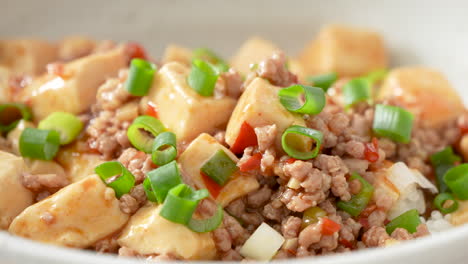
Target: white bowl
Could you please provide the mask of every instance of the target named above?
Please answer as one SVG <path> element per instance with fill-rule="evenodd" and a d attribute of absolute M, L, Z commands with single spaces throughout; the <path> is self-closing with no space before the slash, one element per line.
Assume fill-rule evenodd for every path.
<path fill-rule="evenodd" d="M 393 65 L 426 65 L 443 71 L 468 103 L 468 14 L 468 1 L 375 1 L 371 0 L 339 1 L 274 1 L 270 0 L 254 1 L 148 1 L 138 0 L 104 1 L 86 0 L 74 1 L 33 0 L 2 3 L 0 10 L 0 37 L 31 36 L 57 39 L 67 34 L 85 34 L 99 39 L 136 40 L 147 46 L 154 57 L 159 56 L 167 43 L 177 43 L 193 47 L 208 46 L 228 56 L 249 36 L 256 34 L 272 40 L 293 56 L 314 36 L 320 26 L 327 23 L 347 23 L 376 29 L 382 33 L 390 51 Z M 309 259 L 290 260 L 299 263 L 357 263 L 362 264 L 378 262 L 382 264 L 399 263 L 466 263 L 468 254 L 464 242 L 468 241 L 468 225 L 425 238 L 382 249 L 369 249 L 356 252 Z M 33 264 L 86 263 L 114 264 L 137 263 L 138 260 L 117 258 L 109 256 L 100 256 L 90 252 L 54 247 L 11 236 L 0 230 L 0 264 L 29 263 Z"/>

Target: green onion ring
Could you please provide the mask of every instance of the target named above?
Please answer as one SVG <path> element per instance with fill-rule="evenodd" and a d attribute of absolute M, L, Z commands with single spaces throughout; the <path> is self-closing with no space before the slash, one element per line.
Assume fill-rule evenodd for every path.
<path fill-rule="evenodd" d="M 338 201 L 337 207 L 348 213 L 352 216 L 356 217 L 361 214 L 361 213 L 367 206 L 372 197 L 374 190 L 373 186 L 357 173 L 353 173 L 350 178 L 351 181 L 355 179 L 359 180 L 362 186 L 360 192 L 352 196 L 352 198 L 348 201 Z"/>
<path fill-rule="evenodd" d="M 65 145 L 71 143 L 80 133 L 83 128 L 83 124 L 79 118 L 72 114 L 65 112 L 54 112 L 45 118 L 46 119 L 41 120 L 38 126 L 39 129 L 52 130 L 57 131 L 60 135 L 60 144 Z"/>
<path fill-rule="evenodd" d="M 103 181 L 108 187 L 112 188 L 115 192 L 116 197 L 119 198 L 123 195 L 129 193 L 134 186 L 135 182 L 135 178 L 132 173 L 125 168 L 120 162 L 114 161 L 110 161 L 101 164 L 96 167 L 95 172 Z"/>
<path fill-rule="evenodd" d="M 127 91 L 131 94 L 135 96 L 143 96 L 147 94 L 152 84 L 155 72 L 157 68 L 156 65 L 143 59 L 135 58 L 132 59 L 127 79 L 125 83 L 125 87 Z"/>
<path fill-rule="evenodd" d="M 440 193 L 435 197 L 434 202 L 433 200 L 435 206 L 440 212 L 444 214 L 448 214 L 453 212 L 457 210 L 459 206 L 459 204 L 458 202 L 452 194 L 448 193 Z M 453 201 L 453 203 L 452 205 L 448 207 L 444 207 L 444 204 L 448 201 Z"/>
<path fill-rule="evenodd" d="M 282 145 L 283 149 L 289 156 L 293 158 L 302 160 L 306 160 L 314 158 L 318 155 L 323 139 L 323 134 L 319 131 L 310 128 L 294 125 L 288 128 L 283 132 L 282 137 Z M 290 134 L 297 134 L 305 136 L 310 138 L 315 141 L 315 147 L 313 150 L 304 152 L 303 151 L 299 151 L 290 146 L 287 141 L 287 136 Z"/>
<path fill-rule="evenodd" d="M 214 181 L 221 186 L 225 185 L 228 180 L 232 174 L 238 170 L 238 168 L 235 162 L 221 149 L 220 149 L 202 166 L 200 170 Z"/>
<path fill-rule="evenodd" d="M 127 135 L 129 140 L 134 147 L 141 151 L 147 153 L 151 153 L 154 139 L 158 134 L 165 131 L 166 129 L 162 123 L 157 119 L 151 116 L 144 115 L 136 118 L 133 122 L 129 127 L 127 131 Z"/>
<path fill-rule="evenodd" d="M 18 103 L 6 103 L 4 104 L 0 104 L 0 132 L 7 132 L 15 128 L 18 123 L 21 119 L 28 120 L 32 119 L 32 114 L 30 108 L 24 104 Z"/>
<path fill-rule="evenodd" d="M 60 136 L 58 132 L 53 130 L 44 130 L 33 128 L 28 127 L 22 132 L 19 141 L 19 148 L 20 152 L 23 157 L 27 157 L 35 159 L 46 160 L 52 160 L 58 152 L 60 144 Z"/>
<path fill-rule="evenodd" d="M 375 108 L 375 111 L 373 123 L 373 131 L 379 136 L 383 137 L 387 137 L 395 141 L 403 143 L 407 143 L 410 141 L 413 124 L 413 115 L 409 112 L 399 107 L 387 105 L 377 104 Z"/>
<path fill-rule="evenodd" d="M 320 88 L 307 86 L 305 85 L 296 84 L 279 90 L 278 94 L 281 104 L 289 111 L 304 114 L 316 114 L 320 113 L 325 105 L 326 100 L 324 91 Z M 305 103 L 302 103 L 300 97 L 304 96 Z"/>
<path fill-rule="evenodd" d="M 168 193 L 160 212 L 160 215 L 166 219 L 172 222 L 188 225 L 197 206 L 200 201 L 201 200 L 209 196 L 209 192 L 205 189 L 194 191 L 186 184 L 180 184 L 175 187 L 171 189 Z"/>
<path fill-rule="evenodd" d="M 415 233 L 417 231 L 417 227 L 419 226 L 421 222 L 419 216 L 419 212 L 415 209 L 413 209 L 408 211 L 395 218 L 389 223 L 386 226 L 386 230 L 389 235 L 391 235 L 396 228 L 403 228 L 407 230 L 407 231 L 411 233 Z"/>
<path fill-rule="evenodd" d="M 157 202 L 157 199 L 153 189 L 151 185 L 151 182 L 149 178 L 147 176 L 143 182 L 143 185 L 144 189 L 147 199 L 148 200 L 152 202 Z"/>
<path fill-rule="evenodd" d="M 193 59 L 196 59 L 205 60 L 213 64 L 214 67 L 217 68 L 219 74 L 223 72 L 225 72 L 229 70 L 229 65 L 218 55 L 213 51 L 211 49 L 205 48 L 198 48 L 194 50 L 193 49 L 192 55 L 193 53 Z"/>
<path fill-rule="evenodd" d="M 330 73 L 312 76 L 309 76 L 307 79 L 308 82 L 315 87 L 319 87 L 319 88 L 323 89 L 324 92 L 328 92 L 327 91 L 337 79 L 338 77 L 337 73 L 333 72 Z"/>
<path fill-rule="evenodd" d="M 218 203 L 217 208 L 215 213 L 212 217 L 205 219 L 196 219 L 192 218 L 187 225 L 188 228 L 195 232 L 200 233 L 210 232 L 216 229 L 222 222 L 224 215 L 224 211 L 222 207 Z"/>
<path fill-rule="evenodd" d="M 351 80 L 343 86 L 343 96 L 345 107 L 348 108 L 356 104 L 356 103 L 370 100 L 371 96 L 371 88 L 370 83 L 367 79 L 363 78 L 357 78 Z"/>
<path fill-rule="evenodd" d="M 449 146 L 444 149 L 438 152 L 431 155 L 430 160 L 435 172 L 437 187 L 440 193 L 448 192 L 448 187 L 444 182 L 443 178 L 446 172 L 450 169 L 455 166 L 455 162 L 461 161 L 461 157 L 453 153 L 453 149 Z"/>
<path fill-rule="evenodd" d="M 468 162 L 463 164 L 459 165 L 448 170 L 444 176 L 444 181 L 450 189 L 455 195 L 458 198 L 462 200 L 468 200 Z"/>
<path fill-rule="evenodd" d="M 163 203 L 166 198 L 168 192 L 174 187 L 182 183 L 181 177 L 176 160 L 169 163 L 147 173 L 146 175 L 149 180 L 151 184 L 152 190 L 156 199 L 159 203 Z"/>
<path fill-rule="evenodd" d="M 155 165 L 161 166 L 170 162 L 175 159 L 177 155 L 176 136 L 173 132 L 162 132 L 155 138 L 154 143 L 152 149 L 152 160 Z"/>
<path fill-rule="evenodd" d="M 213 95 L 215 86 L 219 75 L 218 70 L 211 64 L 202 60 L 194 59 L 192 62 L 192 66 L 191 71 L 187 79 L 188 84 L 196 91 L 199 95 L 208 97 Z"/>

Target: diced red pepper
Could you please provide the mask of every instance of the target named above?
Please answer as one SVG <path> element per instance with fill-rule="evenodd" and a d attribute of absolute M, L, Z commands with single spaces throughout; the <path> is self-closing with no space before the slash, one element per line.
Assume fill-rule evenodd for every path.
<path fill-rule="evenodd" d="M 258 145 L 257 138 L 257 137 L 254 130 L 247 122 L 243 122 L 240 129 L 239 134 L 234 143 L 231 147 L 231 151 L 236 154 L 242 154 L 245 148 Z"/>
<path fill-rule="evenodd" d="M 339 240 L 339 243 L 346 247 L 346 248 L 353 249 L 354 249 L 354 244 L 351 242 L 343 238 Z"/>
<path fill-rule="evenodd" d="M 261 163 L 262 155 L 261 153 L 257 153 L 253 155 L 247 160 L 247 161 L 242 164 L 241 165 L 239 168 L 241 172 L 245 172 L 253 170 L 260 168 Z"/>
<path fill-rule="evenodd" d="M 202 172 L 200 171 L 201 176 L 207 189 L 210 193 L 213 198 L 216 199 L 220 193 L 223 187 L 218 184 L 209 177 Z"/>
<path fill-rule="evenodd" d="M 155 105 L 152 101 L 148 102 L 147 106 L 146 115 L 152 116 L 153 117 L 158 118 L 158 112 L 156 104 Z"/>
<path fill-rule="evenodd" d="M 293 158 L 288 158 L 286 161 L 286 163 L 290 164 L 294 163 L 297 159 Z"/>
<path fill-rule="evenodd" d="M 130 60 L 135 58 L 146 59 L 147 57 L 146 51 L 145 50 L 141 44 L 135 42 L 131 42 L 127 44 L 127 51 L 129 55 L 130 59 Z"/>
<path fill-rule="evenodd" d="M 324 217 L 323 217 L 321 221 L 322 221 L 322 229 L 321 231 L 322 235 L 332 235 L 336 232 L 337 232 L 341 229 L 341 225 L 328 218 Z"/>
<path fill-rule="evenodd" d="M 374 138 L 373 137 L 372 142 L 368 143 L 365 144 L 365 149 L 364 153 L 365 159 L 372 163 L 373 163 L 379 160 L 378 146 L 378 142 L 377 138 Z"/>
<path fill-rule="evenodd" d="M 462 120 L 464 120 L 459 122 L 458 121 L 458 126 L 462 135 L 466 134 L 467 132 L 468 134 L 468 122 L 465 122 L 466 118 L 465 115 Z"/>

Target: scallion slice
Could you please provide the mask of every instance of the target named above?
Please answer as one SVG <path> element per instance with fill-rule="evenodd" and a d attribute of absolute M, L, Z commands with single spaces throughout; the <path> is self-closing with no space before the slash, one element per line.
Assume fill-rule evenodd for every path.
<path fill-rule="evenodd" d="M 198 48 L 194 50 L 193 51 L 193 59 L 198 59 L 207 61 L 211 63 L 217 68 L 219 73 L 228 71 L 229 69 L 229 65 L 218 55 L 213 51 L 211 49 L 205 48 Z"/>
<path fill-rule="evenodd" d="M 355 217 L 361 214 L 361 213 L 367 206 L 372 197 L 374 189 L 372 185 L 359 175 L 355 173 L 353 173 L 349 180 L 353 180 L 355 179 L 359 180 L 362 186 L 360 192 L 352 196 L 351 200 L 347 201 L 340 201 L 337 203 L 337 207 Z"/>
<path fill-rule="evenodd" d="M 436 181 L 439 192 L 443 193 L 448 191 L 448 188 L 443 179 L 443 177 L 448 170 L 455 166 L 454 163 L 461 161 L 461 157 L 453 153 L 453 149 L 449 146 L 444 149 L 430 156 L 430 160 L 435 171 Z"/>
<path fill-rule="evenodd" d="M 160 215 L 166 219 L 172 222 L 188 225 L 197 206 L 200 201 L 201 200 L 209 196 L 208 190 L 204 189 L 196 191 L 192 190 L 188 185 L 184 184 L 180 184 L 175 187 L 171 189 L 168 193 L 160 212 Z"/>
<path fill-rule="evenodd" d="M 409 112 L 399 107 L 379 104 L 376 104 L 373 125 L 373 130 L 378 136 L 387 137 L 395 141 L 403 143 L 407 143 L 410 141 L 413 124 L 413 115 Z"/>
<path fill-rule="evenodd" d="M 152 84 L 155 72 L 157 67 L 154 64 L 142 59 L 136 58 L 132 59 L 127 79 L 125 83 L 125 87 L 127 91 L 131 94 L 135 96 L 143 96 L 147 94 Z"/>
<path fill-rule="evenodd" d="M 46 119 L 41 120 L 38 126 L 39 129 L 49 130 L 53 130 L 57 131 L 60 135 L 60 144 L 63 145 L 71 143 L 80 133 L 83 128 L 83 124 L 79 118 L 72 114 L 65 112 L 54 112 L 45 118 Z"/>
<path fill-rule="evenodd" d="M 230 177 L 234 172 L 238 170 L 238 168 L 236 164 L 224 151 L 220 149 L 202 166 L 200 170 L 206 175 L 216 182 L 218 184 L 222 186 L 228 181 Z"/>
<path fill-rule="evenodd" d="M 32 116 L 32 114 L 28 106 L 24 104 L 18 103 L 6 103 L 4 104 L 0 104 L 0 132 L 7 132 L 15 128 L 18 123 L 21 119 L 30 120 Z"/>
<path fill-rule="evenodd" d="M 192 68 L 187 80 L 188 84 L 199 94 L 202 96 L 212 96 L 214 92 L 215 85 L 218 78 L 219 74 L 217 70 L 214 66 L 207 62 L 195 58 L 192 62 Z"/>
<path fill-rule="evenodd" d="M 468 162 L 463 164 L 459 165 L 448 170 L 444 176 L 444 181 L 452 192 L 454 193 L 456 197 L 462 200 L 468 200 Z"/>
<path fill-rule="evenodd" d="M 356 104 L 356 103 L 370 100 L 371 96 L 371 87 L 370 83 L 367 79 L 363 78 L 357 78 L 352 80 L 345 84 L 343 88 L 343 95 L 345 106 L 346 107 L 348 108 Z"/>
<path fill-rule="evenodd" d="M 152 202 L 157 202 L 157 199 L 153 189 L 151 185 L 151 182 L 149 178 L 147 176 L 143 182 L 143 185 L 144 189 L 147 199 L 148 200 Z"/>
<path fill-rule="evenodd" d="M 279 90 L 278 94 L 281 104 L 289 111 L 304 114 L 316 114 L 320 113 L 325 105 L 325 94 L 323 90 L 316 87 L 312 87 L 304 85 L 297 84 Z"/>
<path fill-rule="evenodd" d="M 377 82 L 382 80 L 387 76 L 388 72 L 388 70 L 386 69 L 378 69 L 368 73 L 364 78 L 368 80 L 370 83 L 372 85 Z"/>
<path fill-rule="evenodd" d="M 302 160 L 306 160 L 314 158 L 318 155 L 323 139 L 323 134 L 319 131 L 309 128 L 296 125 L 292 125 L 283 132 L 282 137 L 282 148 L 289 156 L 293 158 Z M 295 134 L 305 136 L 310 138 L 315 141 L 315 147 L 310 151 L 301 151 L 294 148 L 288 141 L 288 136 L 295 135 Z"/>
<path fill-rule="evenodd" d="M 46 160 L 50 160 L 54 158 L 57 153 L 59 149 L 60 143 L 60 136 L 58 132 L 53 130 L 44 130 L 33 128 L 28 127 L 22 132 L 19 141 L 19 148 L 20 152 L 23 157 L 27 157 L 35 159 Z"/>
<path fill-rule="evenodd" d="M 192 218 L 187 225 L 188 228 L 195 232 L 200 233 L 210 232 L 216 229 L 221 223 L 223 219 L 224 213 L 222 206 L 218 205 L 217 204 L 217 209 L 215 213 L 212 217 L 205 219 L 196 219 Z"/>
<path fill-rule="evenodd" d="M 459 206 L 458 202 L 452 194 L 448 193 L 440 193 L 435 197 L 434 201 L 434 205 L 441 213 L 446 214 L 451 213 L 457 210 Z"/>
<path fill-rule="evenodd" d="M 134 147 L 146 153 L 151 153 L 154 139 L 158 134 L 165 131 L 166 129 L 162 123 L 157 119 L 151 116 L 144 115 L 136 118 L 130 126 L 127 131 L 127 135 L 129 140 Z"/>
<path fill-rule="evenodd" d="M 337 73 L 333 72 L 330 73 L 312 76 L 309 76 L 307 79 L 308 82 L 315 87 L 317 87 L 321 88 L 325 92 L 328 90 L 337 79 L 338 77 Z"/>
<path fill-rule="evenodd" d="M 152 160 L 155 165 L 161 166 L 170 162 L 174 160 L 177 156 L 176 135 L 171 132 L 162 132 L 155 138 L 152 150 Z"/>
<path fill-rule="evenodd" d="M 386 229 L 387 233 L 391 235 L 396 228 L 403 228 L 407 230 L 407 231 L 411 233 L 415 233 L 417 231 L 417 227 L 419 226 L 421 222 L 419 216 L 419 212 L 415 209 L 413 209 L 408 211 L 395 218 L 389 223 L 386 225 Z"/>
<path fill-rule="evenodd" d="M 135 182 L 135 178 L 132 173 L 125 168 L 120 162 L 114 161 L 110 161 L 98 165 L 95 169 L 96 174 L 101 178 L 106 185 L 113 189 L 117 198 L 119 198 L 123 195 L 129 193 L 134 186 Z"/>
<path fill-rule="evenodd" d="M 147 192 L 152 191 L 148 188 L 151 187 L 153 193 L 159 203 L 163 203 L 169 191 L 174 187 L 182 183 L 182 181 L 178 166 L 175 160 L 169 163 L 147 173 L 146 175 L 150 182 L 150 186 L 147 184 L 146 188 Z"/>

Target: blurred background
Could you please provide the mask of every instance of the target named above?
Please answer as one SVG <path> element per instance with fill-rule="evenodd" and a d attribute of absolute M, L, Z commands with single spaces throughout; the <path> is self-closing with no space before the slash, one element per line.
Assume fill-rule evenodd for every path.
<path fill-rule="evenodd" d="M 252 35 L 259 35 L 271 40 L 284 49 L 289 56 L 294 56 L 310 41 L 321 26 L 327 23 L 342 23 L 372 28 L 382 33 L 390 50 L 392 57 L 392 64 L 424 64 L 440 69 L 445 72 L 459 90 L 468 90 L 468 16 L 465 1 L 459 0 L 437 1 L 408 1 L 400 0 L 388 1 L 356 0 L 352 1 L 340 0 L 317 1 L 295 0 L 288 1 L 274 0 L 256 0 L 221 1 L 211 0 L 198 1 L 166 0 L 114 0 L 110 1 L 82 0 L 77 1 L 65 0 L 43 0 L 39 1 L 11 0 L 0 0 L 0 38 L 23 37 L 36 37 L 58 40 L 64 35 L 81 34 L 98 39 L 130 40 L 139 42 L 145 45 L 153 57 L 158 58 L 168 43 L 176 43 L 190 47 L 208 46 L 228 57 L 232 54 L 246 38 Z"/>

